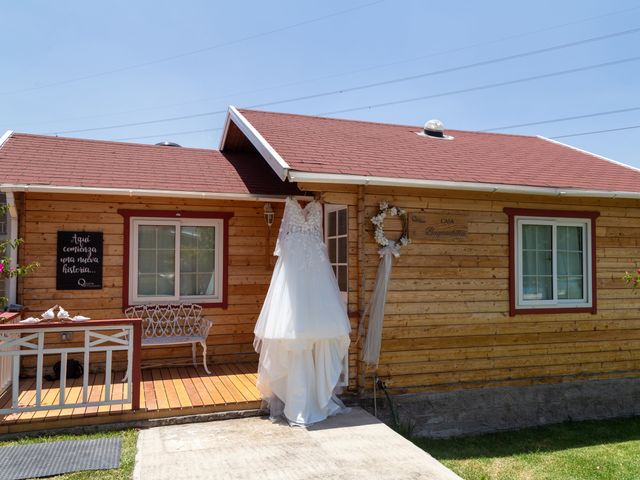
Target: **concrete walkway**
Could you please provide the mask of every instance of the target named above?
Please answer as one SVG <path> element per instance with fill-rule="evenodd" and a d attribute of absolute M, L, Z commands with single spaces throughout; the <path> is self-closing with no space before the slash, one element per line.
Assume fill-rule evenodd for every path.
<path fill-rule="evenodd" d="M 291 427 L 285 424 L 273 423 L 266 418 L 258 417 L 152 428 L 140 431 L 134 480 L 190 479 L 263 480 L 334 479 L 346 480 L 351 479 L 411 479 L 460 480 L 460 478 L 426 453 L 363 410 L 355 407 L 349 414 L 335 416 L 318 425 L 307 428 Z"/>

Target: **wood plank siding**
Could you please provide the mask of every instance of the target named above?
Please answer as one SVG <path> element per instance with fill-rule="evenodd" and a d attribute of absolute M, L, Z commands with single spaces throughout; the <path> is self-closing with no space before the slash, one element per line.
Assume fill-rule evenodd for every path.
<path fill-rule="evenodd" d="M 417 240 L 403 249 L 401 257 L 394 261 L 385 314 L 380 364 L 377 373 L 396 393 L 558 382 L 579 379 L 612 378 L 640 375 L 640 292 L 626 288 L 621 278 L 625 271 L 636 268 L 640 246 L 640 203 L 632 200 L 566 198 L 381 187 L 360 187 L 333 185 L 303 184 L 301 189 L 322 192 L 324 202 L 350 205 L 350 222 L 357 220 L 358 207 L 365 211 L 364 221 L 358 228 L 350 223 L 350 234 L 362 234 L 365 255 L 358 255 L 357 243 L 350 242 L 350 288 L 357 291 L 359 284 L 364 284 L 363 300 L 368 301 L 372 292 L 379 259 L 369 220 L 377 211 L 379 202 L 384 200 L 412 212 L 423 211 L 454 210 L 470 216 L 467 239 L 436 243 Z M 596 221 L 597 313 L 536 314 L 509 316 L 508 279 L 508 220 L 504 207 L 568 210 L 600 211 L 600 217 Z M 399 237 L 401 222 L 392 219 L 384 222 L 389 238 Z M 373 377 L 369 372 L 357 379 L 370 389 Z M 358 309 L 358 295 L 350 295 L 350 309 Z"/>
<path fill-rule="evenodd" d="M 206 308 L 203 314 L 215 321 L 207 341 L 211 364 L 233 362 L 254 362 L 258 359 L 253 349 L 253 329 L 267 291 L 274 263 L 272 254 L 283 208 L 282 204 L 273 203 L 278 220 L 269 233 L 263 217 L 263 203 L 253 202 L 171 199 L 88 195 L 57 195 L 29 193 L 20 195 L 20 236 L 26 240 L 20 252 L 22 262 L 38 261 L 42 265 L 34 274 L 20 281 L 20 297 L 27 309 L 24 316 L 37 315 L 57 303 L 73 314 L 77 313 L 94 318 L 121 318 L 123 314 L 123 217 L 117 213 L 118 209 L 153 210 L 179 210 L 233 212 L 229 227 L 228 308 Z M 104 288 L 99 290 L 77 291 L 56 291 L 55 267 L 56 257 L 56 235 L 59 230 L 103 231 L 104 235 Z M 143 348 L 143 364 L 167 359 L 186 360 L 191 359 L 191 346 L 169 346 Z"/>
<path fill-rule="evenodd" d="M 383 187 L 304 184 L 300 188 L 322 193 L 322 202 L 348 205 L 349 233 L 349 308 L 353 329 L 350 359 L 350 387 L 370 389 L 373 376 L 358 363 L 357 315 L 371 296 L 379 259 L 369 220 L 383 199 L 410 211 L 455 210 L 469 215 L 468 237 L 454 242 L 427 243 L 417 240 L 403 249 L 401 257 L 394 262 L 386 309 L 379 374 L 396 393 L 558 382 L 570 380 L 632 376 L 640 375 L 640 293 L 626 288 L 621 279 L 624 271 L 635 268 L 640 245 L 640 202 L 629 200 L 567 198 Z M 26 241 L 21 253 L 23 261 L 41 261 L 40 271 L 21 281 L 21 298 L 29 314 L 38 313 L 58 302 L 71 312 L 98 318 L 122 316 L 123 220 L 117 209 L 230 211 L 229 252 L 229 306 L 205 311 L 215 322 L 208 341 L 212 364 L 255 361 L 252 331 L 268 287 L 275 259 L 271 256 L 283 206 L 275 202 L 276 222 L 269 233 L 263 219 L 263 202 L 220 201 L 86 195 L 57 195 L 28 193 L 20 195 L 20 234 Z M 597 313 L 532 314 L 509 317 L 508 278 L 508 225 L 504 207 L 596 211 L 601 213 L 596 221 Z M 73 230 L 104 231 L 104 289 L 95 291 L 69 292 L 55 290 L 56 231 Z M 190 360 L 190 347 L 143 348 L 143 363 L 163 358 Z M 401 224 L 388 221 L 384 226 L 391 238 L 399 233 Z"/>

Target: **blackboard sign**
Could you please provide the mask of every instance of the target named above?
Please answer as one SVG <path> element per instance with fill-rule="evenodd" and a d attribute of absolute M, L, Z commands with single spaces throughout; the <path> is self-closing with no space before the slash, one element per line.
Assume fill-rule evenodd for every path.
<path fill-rule="evenodd" d="M 59 231 L 57 237 L 57 257 L 56 290 L 78 290 L 101 289 L 103 278 L 103 232 L 81 232 Z"/>

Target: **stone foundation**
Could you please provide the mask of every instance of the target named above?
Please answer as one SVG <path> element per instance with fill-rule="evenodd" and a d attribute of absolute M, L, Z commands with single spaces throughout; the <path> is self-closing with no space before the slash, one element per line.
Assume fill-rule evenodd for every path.
<path fill-rule="evenodd" d="M 557 384 L 465 390 L 439 393 L 419 393 L 394 396 L 393 401 L 404 429 L 411 424 L 413 435 L 436 438 L 442 438 L 524 428 L 568 421 L 599 419 L 640 415 L 640 379 L 633 378 L 584 381 Z M 392 423 L 391 409 L 383 394 L 379 392 L 378 405 L 378 416 L 388 423 Z M 367 402 L 368 409 L 372 410 L 372 402 Z"/>

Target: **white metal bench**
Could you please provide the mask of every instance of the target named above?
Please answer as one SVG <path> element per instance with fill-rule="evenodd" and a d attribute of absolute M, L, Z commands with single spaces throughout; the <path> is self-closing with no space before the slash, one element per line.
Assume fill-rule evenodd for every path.
<path fill-rule="evenodd" d="M 192 344 L 192 358 L 194 366 L 196 366 L 196 343 L 200 343 L 203 349 L 203 365 L 206 372 L 211 375 L 207 365 L 207 346 L 206 342 L 208 334 L 213 322 L 202 316 L 202 309 L 200 305 L 184 303 L 185 304 L 139 305 L 130 307 L 125 310 L 126 318 L 142 318 L 142 346 L 186 344 Z"/>

